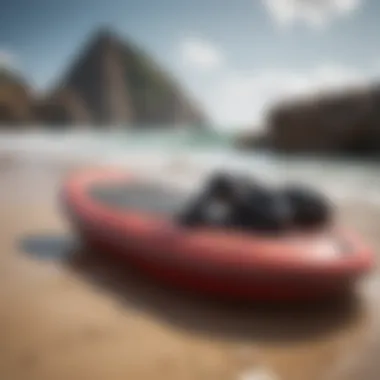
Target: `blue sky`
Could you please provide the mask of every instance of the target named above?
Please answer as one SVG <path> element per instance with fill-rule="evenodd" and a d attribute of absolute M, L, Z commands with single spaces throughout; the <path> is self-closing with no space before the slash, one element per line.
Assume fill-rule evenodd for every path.
<path fill-rule="evenodd" d="M 0 0 L 0 60 L 3 65 L 13 65 L 20 69 L 34 86 L 45 91 L 64 72 L 72 56 L 93 30 L 102 25 L 112 26 L 122 37 L 131 39 L 143 46 L 151 55 L 172 72 L 201 103 L 214 121 L 223 125 L 250 124 L 258 122 L 267 105 L 278 99 L 296 94 L 365 81 L 380 74 L 380 45 L 377 40 L 380 35 L 380 1 L 374 0 L 129 0 Z"/>

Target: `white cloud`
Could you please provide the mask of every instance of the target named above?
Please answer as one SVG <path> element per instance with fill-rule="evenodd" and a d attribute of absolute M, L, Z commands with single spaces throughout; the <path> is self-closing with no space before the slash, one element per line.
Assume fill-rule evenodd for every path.
<path fill-rule="evenodd" d="M 182 40 L 181 50 L 183 62 L 190 67 L 208 71 L 208 75 L 198 75 L 194 72 L 188 77 L 189 87 L 204 105 L 215 122 L 222 127 L 250 126 L 261 125 L 265 117 L 265 113 L 274 103 L 294 97 L 312 95 L 319 92 L 339 90 L 346 87 L 361 85 L 366 83 L 375 76 L 380 76 L 380 70 L 377 66 L 364 72 L 342 65 L 326 62 L 304 71 L 295 71 L 276 68 L 242 72 L 229 67 L 224 61 L 222 52 L 209 43 L 201 39 L 188 38 Z M 353 0 L 335 0 L 347 12 L 354 8 Z"/>
<path fill-rule="evenodd" d="M 297 22 L 302 22 L 310 26 L 318 28 L 326 26 L 335 18 L 349 15 L 356 11 L 364 0 L 262 0 L 267 9 L 278 23 L 283 26 L 290 26 Z"/>
<path fill-rule="evenodd" d="M 184 64 L 198 69 L 205 70 L 209 70 L 214 69 L 222 65 L 223 59 L 222 53 L 212 44 L 202 39 L 194 38 L 187 38 L 182 41 L 181 48 L 181 53 L 182 59 Z"/>
<path fill-rule="evenodd" d="M 330 91 L 339 90 L 347 86 L 354 86 L 364 84 L 371 78 L 363 75 L 358 71 L 337 65 L 325 64 L 306 72 L 294 72 L 283 70 L 267 70 L 260 72 L 243 73 L 235 72 L 226 73 L 216 82 L 212 92 L 213 96 L 208 96 L 206 101 L 213 117 L 218 124 L 228 126 L 261 124 L 265 115 L 266 110 L 276 102 L 292 97 L 312 95 L 321 91 Z"/>

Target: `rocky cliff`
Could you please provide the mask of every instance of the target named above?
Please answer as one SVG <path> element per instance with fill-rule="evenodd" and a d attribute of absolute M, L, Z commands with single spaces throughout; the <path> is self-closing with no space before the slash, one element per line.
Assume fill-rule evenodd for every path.
<path fill-rule="evenodd" d="M 2 129 L 7 128 L 14 128 L 16 124 L 21 128 L 34 121 L 33 108 L 33 98 L 29 87 L 25 80 L 22 77 L 6 68 L 0 68 L 0 124 Z"/>
<path fill-rule="evenodd" d="M 268 139 L 271 146 L 280 151 L 289 152 L 308 152 L 319 153 L 372 155 L 380 153 L 380 86 L 374 85 L 364 88 L 348 89 L 340 92 L 326 94 L 316 97 L 279 105 L 273 108 L 268 117 Z"/>

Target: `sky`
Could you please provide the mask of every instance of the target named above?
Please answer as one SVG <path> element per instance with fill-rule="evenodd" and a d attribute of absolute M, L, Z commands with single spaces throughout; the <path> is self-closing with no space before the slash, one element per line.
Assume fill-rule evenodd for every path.
<path fill-rule="evenodd" d="M 39 90 L 45 91 L 57 81 L 71 63 L 71 59 L 78 49 L 99 26 L 110 26 L 123 37 L 139 44 L 166 69 L 172 72 L 189 93 L 201 104 L 214 123 L 227 127 L 239 125 L 253 126 L 259 125 L 268 106 L 279 100 L 297 95 L 366 82 L 380 76 L 380 45 L 377 40 L 380 35 L 380 0 L 126 0 L 0 0 L 0 65 L 13 67 L 21 71 L 32 85 Z"/>

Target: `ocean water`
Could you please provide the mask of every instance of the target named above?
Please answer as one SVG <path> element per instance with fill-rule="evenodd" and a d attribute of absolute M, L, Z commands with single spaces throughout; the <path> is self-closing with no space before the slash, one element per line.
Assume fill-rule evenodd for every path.
<path fill-rule="evenodd" d="M 231 135 L 213 132 L 200 132 L 188 130 L 169 131 L 160 129 L 159 131 L 95 132 L 36 132 L 0 135 L 0 153 L 10 154 L 32 165 L 48 160 L 70 164 L 80 162 L 88 163 L 117 165 L 177 186 L 194 186 L 205 175 L 211 171 L 221 169 L 247 172 L 274 184 L 285 182 L 301 182 L 321 189 L 334 199 L 341 201 L 364 201 L 380 207 L 380 163 L 366 161 L 337 159 L 302 157 L 283 157 L 268 151 L 259 151 L 243 152 L 233 147 Z"/>

